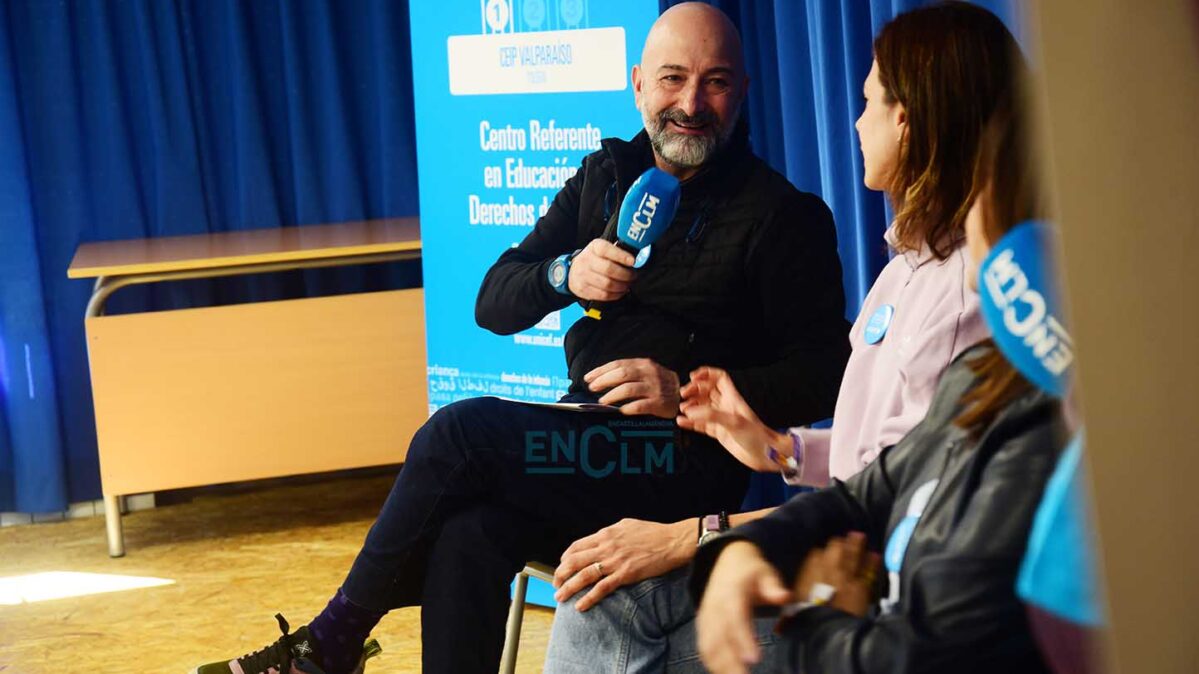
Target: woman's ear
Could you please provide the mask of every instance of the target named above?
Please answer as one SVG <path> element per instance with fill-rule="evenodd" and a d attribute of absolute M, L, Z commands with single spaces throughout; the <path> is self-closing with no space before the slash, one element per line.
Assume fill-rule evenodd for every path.
<path fill-rule="evenodd" d="M 905 108 L 900 104 L 896 103 L 895 108 L 895 121 L 897 142 L 903 142 L 905 136 L 907 131 L 907 121 Z"/>

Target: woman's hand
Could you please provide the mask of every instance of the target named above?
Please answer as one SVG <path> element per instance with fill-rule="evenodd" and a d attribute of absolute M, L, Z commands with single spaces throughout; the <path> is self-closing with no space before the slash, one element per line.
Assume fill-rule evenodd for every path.
<path fill-rule="evenodd" d="M 756 546 L 743 540 L 730 544 L 721 552 L 712 570 L 696 619 L 696 625 L 700 655 L 705 667 L 717 674 L 741 674 L 747 672 L 749 667 L 759 661 L 761 656 L 753 623 L 753 608 L 760 605 L 783 605 L 791 601 L 792 596 L 773 567 L 764 559 Z"/>
<path fill-rule="evenodd" d="M 554 576 L 555 601 L 564 602 L 588 586 L 592 589 L 577 601 L 575 606 L 578 611 L 586 611 L 618 588 L 669 572 L 686 564 L 693 558 L 696 548 L 696 523 L 694 519 L 668 524 L 629 519 L 624 519 L 591 535 L 575 541 L 563 554 Z"/>
<path fill-rule="evenodd" d="M 821 584 L 830 586 L 834 593 L 827 605 L 863 618 L 875 599 L 876 580 L 881 564 L 881 557 L 876 553 L 866 550 L 866 536 L 860 532 L 851 532 L 848 536 L 830 539 L 824 548 L 814 549 L 807 556 L 799 574 L 796 584 L 796 596 L 801 601 L 808 601 L 812 597 L 814 588 Z"/>
<path fill-rule="evenodd" d="M 768 428 L 751 409 L 737 390 L 730 375 L 724 370 L 712 367 L 702 367 L 691 373 L 691 381 L 681 389 L 682 402 L 676 423 L 682 428 L 705 434 L 719 441 L 735 458 L 755 471 L 770 472 L 778 469 L 777 465 L 767 457 L 765 451 L 767 446 L 790 448 L 790 439 Z"/>

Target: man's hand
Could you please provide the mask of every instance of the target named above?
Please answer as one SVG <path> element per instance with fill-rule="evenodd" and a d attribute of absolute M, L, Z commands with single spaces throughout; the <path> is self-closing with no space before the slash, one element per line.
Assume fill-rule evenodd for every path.
<path fill-rule="evenodd" d="M 572 260 L 568 277 L 568 287 L 572 294 L 580 299 L 605 302 L 615 301 L 626 295 L 636 274 L 632 267 L 635 260 L 633 255 L 621 249 L 614 244 L 602 239 L 594 239 Z"/>
<path fill-rule="evenodd" d="M 673 420 L 679 412 L 680 390 L 678 375 L 649 359 L 618 359 L 594 369 L 583 376 L 591 392 L 608 391 L 598 400 L 602 404 L 612 405 L 623 402 L 621 412 L 626 415 L 649 415 Z"/>
<path fill-rule="evenodd" d="M 792 595 L 784 586 L 777 572 L 762 556 L 757 547 L 745 541 L 738 541 L 730 544 L 721 552 L 709 577 L 704 595 L 696 617 L 698 643 L 701 659 L 709 671 L 719 674 L 745 674 L 761 657 L 753 623 L 753 608 L 760 605 L 784 605 L 790 601 Z"/>
<path fill-rule="evenodd" d="M 851 532 L 848 536 L 831 538 L 825 547 L 810 551 L 800 571 L 796 585 L 796 597 L 801 600 L 807 600 L 811 595 L 813 586 L 819 582 L 833 587 L 835 592 L 828 605 L 859 617 L 864 617 L 875 599 L 876 577 L 881 564 L 880 555 L 866 549 L 866 536 L 859 532 Z"/>
<path fill-rule="evenodd" d="M 575 604 L 577 610 L 586 611 L 616 589 L 649 578 L 662 575 L 689 562 L 696 550 L 697 526 L 695 520 L 666 524 L 629 519 L 624 519 L 591 535 L 576 541 L 564 552 L 554 577 L 555 601 L 565 601 L 590 585 L 595 586 Z"/>
<path fill-rule="evenodd" d="M 767 445 L 781 449 L 790 447 L 790 439 L 782 436 L 766 426 L 748 405 L 737 390 L 730 375 L 724 370 L 712 367 L 703 367 L 692 372 L 690 383 L 681 390 L 682 401 L 677 422 L 680 427 L 707 435 L 717 440 L 738 460 L 753 470 L 765 472 L 776 470 L 777 466 L 765 455 Z"/>

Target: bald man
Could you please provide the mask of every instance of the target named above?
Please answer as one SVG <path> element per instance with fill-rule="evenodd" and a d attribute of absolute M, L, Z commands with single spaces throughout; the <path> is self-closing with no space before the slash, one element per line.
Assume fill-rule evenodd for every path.
<path fill-rule="evenodd" d="M 314 620 L 290 634 L 280 616 L 284 636 L 262 651 L 201 667 L 198 674 L 278 672 L 356 673 L 377 649 L 365 639 L 387 610 L 403 606 L 422 606 L 422 672 L 495 672 L 500 658 L 511 579 L 529 559 L 556 563 L 569 544 L 621 521 L 670 522 L 668 546 L 694 548 L 703 516 L 736 510 L 744 496 L 749 470 L 712 440 L 677 428 L 680 383 L 699 365 L 727 368 L 744 397 L 768 424 L 794 426 L 830 417 L 849 350 L 834 226 L 828 208 L 815 196 L 800 192 L 751 153 L 740 113 L 748 83 L 737 32 L 723 13 L 693 2 L 665 12 L 649 33 L 640 63 L 632 71 L 634 98 L 646 128 L 630 141 L 606 138 L 556 196 L 549 210 L 517 248 L 505 251 L 484 278 L 475 313 L 479 325 L 503 335 L 529 329 L 549 313 L 577 302 L 604 301 L 602 321 L 584 317 L 571 327 L 564 342 L 571 383 L 566 401 L 620 405 L 617 413 L 583 413 L 488 398 L 469 399 L 439 409 L 413 438 L 404 468 L 341 588 Z M 634 270 L 634 258 L 611 243 L 610 217 L 635 178 L 654 165 L 682 180 L 681 207 L 644 266 Z M 654 545 L 641 545 L 640 568 L 592 563 L 575 574 L 591 584 L 619 570 L 623 579 L 656 574 Z M 288 585 L 287 559 L 280 559 L 281 603 L 309 602 L 308 589 Z"/>

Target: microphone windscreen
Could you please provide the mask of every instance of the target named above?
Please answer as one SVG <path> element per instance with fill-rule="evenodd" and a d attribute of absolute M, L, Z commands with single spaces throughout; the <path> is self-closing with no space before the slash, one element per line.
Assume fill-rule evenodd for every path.
<path fill-rule="evenodd" d="M 656 168 L 650 168 L 637 178 L 626 194 L 620 208 L 617 225 L 617 240 L 635 252 L 655 242 L 669 226 L 677 212 L 681 191 L 679 181 L 673 176 Z"/>
<path fill-rule="evenodd" d="M 1033 384 L 1055 396 L 1063 397 L 1068 389 L 1074 358 L 1074 346 L 1067 328 L 1065 308 L 1059 288 L 1055 262 L 1057 249 L 1054 229 L 1047 223 L 1031 220 L 1018 224 L 998 241 L 980 266 L 978 283 L 982 314 L 999 349 L 1011 364 Z"/>

